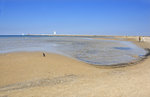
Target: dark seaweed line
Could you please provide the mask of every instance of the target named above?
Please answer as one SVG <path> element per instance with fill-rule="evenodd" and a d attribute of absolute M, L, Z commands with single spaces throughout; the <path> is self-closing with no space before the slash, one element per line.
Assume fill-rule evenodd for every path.
<path fill-rule="evenodd" d="M 11 84 L 6 86 L 0 87 L 0 92 L 3 91 L 8 91 L 22 89 L 30 88 L 35 87 L 48 86 L 52 85 L 50 86 L 54 85 L 61 84 L 73 81 L 74 80 L 78 77 L 77 76 L 72 74 L 73 75 L 69 75 L 58 77 L 52 79 L 46 78 L 48 79 L 41 79 L 34 81 L 23 82 L 19 83 Z"/>

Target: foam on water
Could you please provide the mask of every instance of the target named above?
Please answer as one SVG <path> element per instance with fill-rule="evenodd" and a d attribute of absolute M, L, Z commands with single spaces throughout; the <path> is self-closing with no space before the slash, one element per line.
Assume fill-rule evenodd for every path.
<path fill-rule="evenodd" d="M 65 55 L 88 63 L 98 65 L 111 65 L 115 64 L 131 62 L 132 60 L 136 60 L 137 58 L 133 56 L 142 56 L 146 54 L 146 51 L 143 49 L 138 47 L 134 44 L 130 42 L 125 41 L 109 40 L 102 40 L 94 39 L 87 37 L 62 37 L 58 36 L 60 37 L 0 37 L 0 53 L 16 52 L 21 51 L 36 51 L 51 52 Z"/>

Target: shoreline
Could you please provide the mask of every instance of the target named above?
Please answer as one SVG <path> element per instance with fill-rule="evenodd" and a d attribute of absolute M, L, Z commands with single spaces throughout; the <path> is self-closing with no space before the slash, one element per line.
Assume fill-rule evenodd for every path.
<path fill-rule="evenodd" d="M 59 55 L 70 58 L 71 59 L 82 62 L 86 64 L 94 66 L 100 68 L 119 68 L 128 66 L 135 65 L 143 61 L 148 58 L 149 55 L 150 57 L 150 47 L 146 47 L 140 44 L 143 43 L 141 44 L 145 43 L 144 41 L 140 42 L 138 40 L 138 36 L 127 36 L 129 37 L 125 36 L 101 36 L 104 37 L 113 37 L 111 38 L 96 38 L 98 37 L 93 38 L 93 36 L 100 36 L 98 35 L 51 35 L 50 36 L 71 36 L 75 37 L 73 36 L 82 36 L 80 37 L 85 36 L 89 36 L 93 39 L 108 40 L 114 40 L 123 41 L 127 41 L 131 42 L 137 46 L 145 50 L 146 51 L 148 52 L 144 55 L 145 56 L 139 57 L 137 59 L 130 62 L 125 63 L 121 63 L 109 65 L 99 64 L 100 65 L 94 64 L 92 64 L 79 60 L 78 59 L 67 56 L 60 54 L 49 52 L 44 52 L 46 53 Z M 21 53 L 35 53 L 39 52 L 40 53 L 44 53 L 41 51 L 14 51 L 16 52 L 1 53 L 0 54 L 0 55 L 5 54 Z M 38 36 L 36 35 L 24 35 L 27 36 Z M 39 36 L 44 36 L 46 35 L 38 35 Z M 45 36 L 49 36 L 50 35 L 48 35 Z"/>
<path fill-rule="evenodd" d="M 125 63 L 121 63 L 109 65 L 99 64 L 101 65 L 92 64 L 79 60 L 78 59 L 67 56 L 60 54 L 49 52 L 45 52 L 45 53 L 54 54 L 70 58 L 71 59 L 82 62 L 86 64 L 94 66 L 100 68 L 119 68 L 129 66 L 138 64 L 146 59 L 150 56 L 150 47 L 145 47 L 145 44 L 143 47 L 143 45 L 145 42 L 149 44 L 148 42 L 150 41 L 145 41 L 139 42 L 138 39 L 139 36 L 101 36 L 103 37 L 113 37 L 111 38 L 98 38 L 96 37 L 91 39 L 95 39 L 108 40 L 114 40 L 123 41 L 127 41 L 131 42 L 137 46 L 145 50 L 146 51 L 148 52 L 143 56 L 141 57 L 137 57 L 139 58 L 130 62 Z M 40 53 L 44 53 L 42 51 L 14 51 L 16 52 L 1 53 L 0 54 L 1 55 L 6 54 L 21 53 L 38 53 L 36 52 Z M 74 36 L 72 37 L 77 36 L 82 36 L 80 37 L 85 36 L 85 37 L 88 36 L 92 37 L 95 36 L 99 36 L 101 35 L 45 35 L 48 36 Z M 46 36 L 44 35 L 24 35 L 27 36 Z M 150 40 L 150 37 L 146 37 L 149 38 Z"/>
<path fill-rule="evenodd" d="M 148 48 L 145 49 L 147 52 L 144 56 L 140 57 L 137 59 L 130 62 L 124 63 L 115 64 L 111 65 L 93 65 L 95 66 L 99 68 L 102 68 L 100 67 L 105 68 L 120 68 L 128 66 L 136 65 L 141 63 L 142 62 L 150 56 L 150 49 Z M 92 65 L 94 64 L 90 64 Z M 144 49 L 144 48 L 143 47 L 143 49 Z"/>
<path fill-rule="evenodd" d="M 115 64 L 111 65 L 102 65 L 104 64 L 98 65 L 94 65 L 95 67 L 100 68 L 120 68 L 128 66 L 136 65 L 141 63 L 142 62 L 150 56 L 150 46 L 142 45 L 146 43 L 147 44 L 149 44 L 149 41 L 143 41 L 139 42 L 138 39 L 139 36 L 114 36 L 114 38 L 107 39 L 105 38 L 92 38 L 94 39 L 109 40 L 116 40 L 123 41 L 127 41 L 131 42 L 137 46 L 145 50 L 146 51 L 148 52 L 144 55 L 145 56 L 140 57 L 137 59 L 130 62 L 124 63 Z M 146 37 L 149 38 L 150 40 L 150 37 Z M 94 64 L 89 64 L 92 65 Z"/>
<path fill-rule="evenodd" d="M 114 68 L 119 67 L 117 68 L 126 66 L 139 63 L 141 61 L 142 61 L 148 57 L 147 54 L 149 55 L 150 51 L 149 48 L 146 48 L 144 47 L 140 44 L 139 43 L 137 40 L 138 38 L 138 36 L 128 36 L 130 37 L 124 36 L 100 36 L 103 37 L 107 37 L 105 38 L 98 38 L 96 37 L 98 36 L 98 37 L 101 35 L 51 35 L 50 36 L 74 36 L 72 37 L 77 36 L 82 36 L 80 37 L 85 36 L 85 37 L 89 36 L 89 38 L 93 39 L 108 40 L 114 40 L 123 41 L 127 41 L 131 42 L 139 47 L 143 49 L 146 49 L 144 50 L 148 52 L 147 53 L 141 57 L 139 57 L 136 59 L 126 63 L 121 63 L 109 65 L 99 64 L 91 64 L 87 62 L 79 60 L 75 58 L 65 55 L 57 53 L 49 52 L 45 52 L 47 53 L 51 53 L 60 55 L 71 58 L 72 59 L 74 59 L 78 61 L 84 62 L 84 63 L 98 67 L 98 66 L 100 67 L 102 66 L 103 68 L 103 66 L 107 68 L 108 67 L 116 67 Z M 42 53 L 46 51 L 15 51 L 13 52 L 0 53 L 1 54 L 6 54 L 17 53 L 32 52 L 30 53 L 35 52 L 40 52 Z M 46 35 L 25 35 L 26 36 L 44 36 Z M 49 36 L 50 35 L 47 35 L 45 36 Z M 95 37 L 92 36 L 97 36 Z M 107 38 L 108 37 L 110 38 Z"/>
<path fill-rule="evenodd" d="M 14 53 L 0 54 L 0 97 L 43 97 L 41 96 L 48 97 L 88 97 L 86 96 L 95 97 L 120 97 L 124 96 L 131 97 L 149 97 L 150 93 L 150 77 L 149 79 L 150 73 L 150 58 L 147 54 L 143 60 L 144 61 L 137 62 L 136 65 L 126 66 L 122 68 L 118 68 L 110 67 L 109 68 L 101 66 L 96 66 L 85 63 L 65 56 L 52 53 L 46 53 L 46 57 L 42 57 L 42 52 L 16 52 Z M 149 43 L 145 42 L 139 42 L 132 40 L 138 45 L 145 49 L 150 47 Z"/>

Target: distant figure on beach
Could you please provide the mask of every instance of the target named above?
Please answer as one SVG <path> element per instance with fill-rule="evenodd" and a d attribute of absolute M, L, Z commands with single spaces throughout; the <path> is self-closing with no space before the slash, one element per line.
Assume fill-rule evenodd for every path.
<path fill-rule="evenodd" d="M 43 57 L 47 56 L 45 54 L 45 53 L 43 53 Z"/>
<path fill-rule="evenodd" d="M 139 42 L 141 42 L 141 36 L 139 36 Z"/>

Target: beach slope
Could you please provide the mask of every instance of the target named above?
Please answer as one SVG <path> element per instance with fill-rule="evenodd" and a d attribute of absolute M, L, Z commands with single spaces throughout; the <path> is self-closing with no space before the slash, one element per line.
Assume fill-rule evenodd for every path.
<path fill-rule="evenodd" d="M 16 53 L 0 54 L 0 97 L 150 97 L 150 59 L 149 57 L 143 61 L 134 65 L 124 67 L 120 68 L 105 68 L 97 67 L 63 56 L 55 54 L 50 53 L 46 53 L 46 57 L 43 57 L 42 52 L 18 52 Z M 149 43 L 140 43 L 139 45 L 148 47 Z"/>

